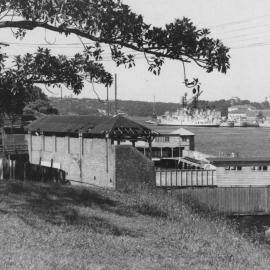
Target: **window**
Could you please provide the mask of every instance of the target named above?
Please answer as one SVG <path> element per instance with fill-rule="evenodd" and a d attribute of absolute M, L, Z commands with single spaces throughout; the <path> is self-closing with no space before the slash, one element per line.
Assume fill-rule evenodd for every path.
<path fill-rule="evenodd" d="M 160 137 L 157 137 L 155 138 L 155 142 L 162 142 L 160 143 L 165 142 L 169 142 L 170 140 L 169 136 L 164 136 Z"/>
<path fill-rule="evenodd" d="M 242 169 L 242 167 L 240 166 L 229 166 L 225 167 L 225 170 L 228 171 L 241 171 Z"/>
<path fill-rule="evenodd" d="M 251 171 L 268 171 L 268 167 L 266 166 L 252 166 L 251 169 Z"/>
<path fill-rule="evenodd" d="M 186 136 L 182 136 L 182 141 L 185 142 L 187 141 L 187 137 Z"/>
<path fill-rule="evenodd" d="M 152 157 L 159 158 L 161 157 L 161 149 L 159 148 L 152 148 Z"/>

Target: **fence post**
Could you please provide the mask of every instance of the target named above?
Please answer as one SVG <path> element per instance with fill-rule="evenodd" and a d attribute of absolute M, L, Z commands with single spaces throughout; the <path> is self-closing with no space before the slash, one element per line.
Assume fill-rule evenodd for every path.
<path fill-rule="evenodd" d="M 50 169 L 49 177 L 50 179 L 48 180 L 53 182 L 54 178 L 53 180 L 53 159 L 51 159 L 51 165 Z"/>
<path fill-rule="evenodd" d="M 24 162 L 23 169 L 23 181 L 27 180 L 26 179 L 26 162 Z"/>
<path fill-rule="evenodd" d="M 8 155 L 8 165 L 9 173 L 8 178 L 10 181 L 11 177 L 11 166 L 10 161 L 11 163 L 10 155 Z"/>
<path fill-rule="evenodd" d="M 37 174 L 39 179 L 36 180 L 38 181 L 42 181 L 42 177 L 41 164 L 41 158 L 40 156 L 38 170 L 38 174 Z"/>
<path fill-rule="evenodd" d="M 12 178 L 15 179 L 16 179 L 15 171 L 16 161 L 17 160 L 12 160 Z"/>
<path fill-rule="evenodd" d="M 269 186 L 266 187 L 267 191 L 267 206 L 266 209 L 268 215 L 269 213 Z"/>

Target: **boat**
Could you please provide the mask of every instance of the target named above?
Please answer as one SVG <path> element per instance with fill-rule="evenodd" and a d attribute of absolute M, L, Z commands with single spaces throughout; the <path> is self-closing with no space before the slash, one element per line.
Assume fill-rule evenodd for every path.
<path fill-rule="evenodd" d="M 185 108 L 181 108 L 176 111 L 177 112 L 171 113 L 167 112 L 163 115 L 158 117 L 157 120 L 157 124 L 161 126 L 184 126 L 205 127 L 219 127 L 221 122 L 220 112 L 213 110 L 201 110 L 197 109 L 193 111 L 188 110 L 190 109 Z"/>
<path fill-rule="evenodd" d="M 264 121 L 259 123 L 259 127 L 266 128 L 270 128 L 270 122 L 268 121 Z"/>
<path fill-rule="evenodd" d="M 234 121 L 224 121 L 226 122 L 222 122 L 220 125 L 220 127 L 234 127 Z"/>
<path fill-rule="evenodd" d="M 259 126 L 258 122 L 254 121 L 250 122 L 248 120 L 247 125 L 247 127 L 259 127 Z"/>
<path fill-rule="evenodd" d="M 146 120 L 145 123 L 152 125 L 157 125 L 157 121 L 151 120 Z"/>
<path fill-rule="evenodd" d="M 193 96 L 187 100 L 187 94 L 186 92 L 182 98 L 182 102 L 179 107 L 175 112 L 165 112 L 165 114 L 157 117 L 157 124 L 161 126 L 176 126 L 199 127 L 219 127 L 221 123 L 221 112 L 219 111 L 208 109 L 198 109 L 198 98 L 203 92 L 200 88 L 200 84 L 196 83 L 192 91 Z"/>
<path fill-rule="evenodd" d="M 247 121 L 235 121 L 234 123 L 234 127 L 247 127 L 248 126 Z"/>
<path fill-rule="evenodd" d="M 234 127 L 259 127 L 259 125 L 257 121 L 248 121 L 246 117 L 242 117 L 240 116 L 239 118 L 234 121 Z"/>

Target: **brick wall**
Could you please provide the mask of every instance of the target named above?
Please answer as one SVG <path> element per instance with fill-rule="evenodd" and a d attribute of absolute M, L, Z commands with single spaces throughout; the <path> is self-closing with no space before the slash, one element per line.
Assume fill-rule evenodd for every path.
<path fill-rule="evenodd" d="M 64 170 L 67 174 L 65 179 L 83 183 L 112 188 L 115 188 L 115 150 L 113 145 L 112 145 L 104 139 L 73 138 L 65 137 L 44 136 L 44 141 L 41 136 L 34 136 L 30 139 L 31 135 L 27 135 L 28 145 L 30 160 L 31 164 L 39 164 L 40 160 L 49 164 L 51 164 L 51 160 L 56 164 L 60 164 L 60 169 Z M 43 143 L 44 142 L 45 146 L 43 149 Z"/>
<path fill-rule="evenodd" d="M 60 165 L 60 169 L 67 173 L 66 180 L 76 181 L 75 183 L 89 184 L 103 187 L 121 189 L 125 187 L 135 185 L 143 182 L 155 184 L 155 175 L 153 162 L 130 145 L 112 145 L 110 140 L 101 139 L 79 138 L 58 137 L 50 136 L 37 136 L 27 135 L 28 145 L 30 160 L 31 164 L 39 164 L 40 160 L 44 163 L 51 164 L 52 159 L 54 164 Z"/>
<path fill-rule="evenodd" d="M 154 163 L 135 148 L 131 146 L 125 145 L 115 146 L 116 154 L 116 189 L 122 189 L 126 187 L 131 187 L 139 183 L 148 183 L 154 186 L 155 182 L 155 174 Z"/>
<path fill-rule="evenodd" d="M 92 184 L 104 187 L 108 187 L 113 188 L 115 187 L 115 148 L 113 144 L 112 146 L 109 139 L 106 143 L 106 139 L 83 139 L 83 143 L 84 145 L 83 149 L 82 168 L 82 181 L 89 184 Z"/>

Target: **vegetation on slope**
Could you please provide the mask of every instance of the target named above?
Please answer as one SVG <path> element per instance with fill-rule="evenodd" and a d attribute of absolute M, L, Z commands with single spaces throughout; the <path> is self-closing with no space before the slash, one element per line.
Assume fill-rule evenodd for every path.
<path fill-rule="evenodd" d="M 163 192 L 140 189 L 136 191 L 123 193 L 99 189 L 74 187 L 51 186 L 43 184 L 15 182 L 0 182 L 0 201 L 0 269 L 150 269 L 269 269 L 270 262 L 268 249 L 262 245 L 258 246 L 243 237 L 222 221 L 192 213 L 190 209 L 175 198 Z"/>
<path fill-rule="evenodd" d="M 100 113 L 99 110 L 104 112 L 108 109 L 106 103 L 101 101 L 97 99 L 88 99 L 66 98 L 62 99 L 58 98 L 50 98 L 52 105 L 58 110 L 60 114 L 79 114 L 83 115 L 92 114 L 98 115 Z M 118 100 L 118 111 L 126 113 L 131 116 L 151 117 L 154 109 L 157 115 L 163 115 L 167 111 L 173 112 L 179 109 L 179 102 L 172 103 L 156 102 L 154 106 L 153 102 L 142 101 L 122 100 Z M 228 108 L 232 105 L 231 100 L 226 100 L 223 99 L 215 101 L 209 101 L 199 100 L 198 105 L 199 109 L 215 109 L 221 111 L 222 115 L 226 116 L 228 112 Z M 257 102 L 251 102 L 248 100 L 238 100 L 240 101 L 232 103 L 235 105 L 249 104 L 260 110 L 265 109 L 270 109 L 269 101 L 265 101 L 261 103 Z M 109 100 L 109 109 L 110 113 L 114 114 L 114 102 Z"/>

